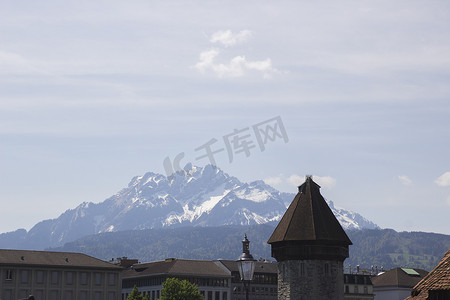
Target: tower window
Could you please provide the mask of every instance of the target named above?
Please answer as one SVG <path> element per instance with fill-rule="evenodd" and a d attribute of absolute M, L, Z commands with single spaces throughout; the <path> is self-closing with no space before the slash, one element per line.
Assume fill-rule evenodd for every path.
<path fill-rule="evenodd" d="M 6 271 L 6 275 L 5 279 L 8 280 L 12 280 L 13 278 L 13 271 L 11 269 L 7 269 Z"/>
<path fill-rule="evenodd" d="M 328 263 L 325 263 L 324 270 L 325 275 L 329 275 L 330 274 L 329 265 Z"/>

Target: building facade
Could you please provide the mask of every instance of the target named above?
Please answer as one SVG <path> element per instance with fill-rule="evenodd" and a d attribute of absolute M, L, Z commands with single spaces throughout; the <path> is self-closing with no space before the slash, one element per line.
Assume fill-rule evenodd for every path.
<path fill-rule="evenodd" d="M 254 275 L 249 287 L 249 299 L 270 300 L 277 300 L 277 263 L 266 261 L 257 261 L 255 264 L 255 270 Z M 238 269 L 237 262 L 229 260 L 219 260 L 220 263 L 229 271 L 232 276 L 230 290 L 232 295 L 231 300 L 245 300 L 245 293 Z"/>
<path fill-rule="evenodd" d="M 371 280 L 371 275 L 365 274 L 344 274 L 344 300 L 374 300 L 373 287 Z"/>
<path fill-rule="evenodd" d="M 403 300 L 412 294 L 411 293 L 414 286 L 424 277 L 429 273 L 424 270 L 419 269 L 401 268 L 395 268 L 388 271 L 382 273 L 372 278 L 372 282 L 374 290 L 375 297 L 373 298 L 376 300 Z"/>
<path fill-rule="evenodd" d="M 191 260 L 170 258 L 162 261 L 135 264 L 123 272 L 122 293 L 122 300 L 125 300 L 132 290 L 135 285 L 143 295 L 149 295 L 152 300 L 160 298 L 163 282 L 168 278 L 177 278 L 181 280 L 186 280 L 197 285 L 200 292 L 206 300 L 231 300 L 231 273 L 218 262 L 202 260 Z"/>
<path fill-rule="evenodd" d="M 31 294 L 37 300 L 119 300 L 121 295 L 121 276 L 123 268 L 114 265 L 87 255 L 78 253 L 14 250 L 0 250 L 0 300 L 14 300 L 26 298 Z"/>

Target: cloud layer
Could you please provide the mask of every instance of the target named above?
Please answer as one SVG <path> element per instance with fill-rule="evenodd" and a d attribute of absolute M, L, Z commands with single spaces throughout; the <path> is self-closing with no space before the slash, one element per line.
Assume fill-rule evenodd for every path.
<path fill-rule="evenodd" d="M 408 186 L 412 185 L 412 181 L 408 176 L 404 175 L 400 175 L 399 177 L 398 175 L 398 178 L 403 185 Z"/>
<path fill-rule="evenodd" d="M 272 66 L 272 62 L 270 58 L 263 60 L 249 60 L 243 55 L 238 55 L 225 62 L 217 62 L 217 58 L 223 52 L 217 48 L 213 48 L 200 52 L 199 60 L 194 66 L 197 70 L 203 73 L 207 71 L 211 71 L 216 74 L 219 78 L 230 77 L 241 77 L 248 73 L 248 71 L 254 71 L 262 73 L 264 79 L 270 78 L 273 73 L 278 71 Z M 233 34 L 230 29 L 223 31 L 218 31 L 213 34 L 210 39 L 210 43 L 219 43 L 226 47 L 230 47 L 242 42 L 247 41 L 251 34 L 250 30 L 243 30 L 236 34 Z"/>
<path fill-rule="evenodd" d="M 438 186 L 445 187 L 450 186 L 450 172 L 446 172 L 443 174 L 435 180 L 435 182 Z"/>
<path fill-rule="evenodd" d="M 281 175 L 264 179 L 264 182 L 270 185 L 279 185 L 283 183 L 287 183 L 292 186 L 298 186 L 304 183 L 305 179 L 305 176 L 301 176 L 296 174 L 293 174 L 286 178 L 285 176 Z M 322 187 L 325 188 L 333 188 L 336 184 L 336 179 L 329 176 L 319 176 L 313 175 L 313 180 Z"/>
<path fill-rule="evenodd" d="M 224 45 L 225 47 L 232 46 L 238 43 L 246 41 L 251 35 L 251 31 L 249 30 L 243 30 L 236 34 L 233 34 L 231 30 L 226 30 L 224 31 L 218 31 L 213 34 L 210 39 L 211 44 L 212 43 L 220 43 Z"/>

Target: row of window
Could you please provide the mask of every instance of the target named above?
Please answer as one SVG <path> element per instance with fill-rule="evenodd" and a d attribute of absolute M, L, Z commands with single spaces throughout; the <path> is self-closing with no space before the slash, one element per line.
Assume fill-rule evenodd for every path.
<path fill-rule="evenodd" d="M 278 279 L 277 274 L 265 273 L 260 273 L 258 274 L 254 274 L 253 278 L 251 282 L 253 284 L 272 284 L 276 285 Z M 239 283 L 241 282 L 240 275 L 238 272 L 232 272 L 232 277 L 233 275 L 232 282 L 235 283 Z"/>
<path fill-rule="evenodd" d="M 257 287 L 252 286 L 250 291 L 250 295 L 256 295 L 265 296 L 263 295 L 270 296 L 276 296 L 277 294 L 277 288 L 270 287 L 261 287 L 255 286 Z M 243 287 L 237 286 L 234 291 L 235 291 L 235 294 L 243 294 L 245 293 L 245 289 Z"/>
<path fill-rule="evenodd" d="M 64 277 L 64 284 L 68 285 L 72 285 L 76 283 L 77 276 L 77 272 L 71 271 L 53 271 L 35 270 L 34 272 L 30 270 L 19 270 L 7 269 L 4 273 L 4 278 L 6 282 L 12 282 L 15 278 L 15 272 L 19 275 L 18 279 L 21 284 L 27 284 L 33 281 L 32 275 L 34 278 L 34 282 L 37 284 L 43 284 L 49 282 L 53 285 L 59 285 Z M 78 280 L 81 285 L 88 285 L 91 275 L 93 275 L 93 283 L 96 285 L 102 285 L 103 281 L 103 277 L 105 274 L 96 272 L 92 274 L 88 272 L 78 272 Z M 107 273 L 107 284 L 111 286 L 116 285 L 117 279 L 117 274 L 113 273 Z"/>
<path fill-rule="evenodd" d="M 73 291 L 65 291 L 53 290 L 47 291 L 36 289 L 38 290 L 31 291 L 36 300 L 59 300 L 63 297 L 67 300 L 73 300 L 77 299 L 82 300 L 86 300 L 90 299 L 97 300 L 101 300 L 105 299 L 104 294 L 100 291 L 92 293 L 88 291 L 79 291 L 77 294 Z M 15 300 L 14 294 L 12 289 L 6 289 L 1 296 L 1 299 L 6 300 Z M 106 300 L 116 300 L 116 296 L 115 292 L 108 292 L 106 295 Z M 29 294 L 29 290 L 21 290 L 17 296 L 21 298 L 26 298 Z"/>
<path fill-rule="evenodd" d="M 136 285 L 137 287 L 154 286 L 160 286 L 168 278 L 164 276 L 159 276 L 157 277 L 149 277 L 143 278 L 125 279 L 123 282 L 123 288 L 132 288 Z M 228 279 L 220 278 L 215 278 L 193 277 L 188 277 L 176 276 L 181 280 L 186 280 L 197 285 L 198 287 L 204 286 L 225 287 L 229 287 Z"/>
<path fill-rule="evenodd" d="M 227 300 L 228 298 L 228 293 L 225 291 L 222 292 L 218 291 L 203 291 L 201 290 L 200 292 L 204 298 L 206 300 Z M 221 296 L 221 292 L 222 294 L 222 299 Z"/>
<path fill-rule="evenodd" d="M 228 292 L 226 291 L 208 291 L 200 290 L 200 294 L 204 297 L 205 300 L 228 300 Z M 145 295 L 149 295 L 151 300 L 155 300 L 160 298 L 160 290 L 156 290 L 151 291 L 143 291 L 142 293 L 145 297 Z M 122 300 L 126 300 L 129 294 L 128 293 L 124 293 L 123 295 L 122 293 Z M 222 294 L 222 299 L 221 297 Z"/>
<path fill-rule="evenodd" d="M 142 292 L 143 296 L 149 295 L 151 300 L 155 300 L 160 298 L 160 290 L 153 290 L 151 291 L 144 291 Z M 126 300 L 128 298 L 129 294 L 127 293 L 123 293 L 122 296 L 122 300 Z"/>
<path fill-rule="evenodd" d="M 363 291 L 361 291 L 360 293 L 360 289 L 358 285 L 354 285 L 356 286 L 353 286 L 353 291 L 352 293 L 357 294 L 361 293 L 362 292 L 365 294 L 366 294 L 370 293 L 368 291 L 368 286 L 363 286 Z M 350 286 L 349 285 L 345 285 L 345 293 L 349 294 L 350 292 L 351 294 L 350 290 Z"/>

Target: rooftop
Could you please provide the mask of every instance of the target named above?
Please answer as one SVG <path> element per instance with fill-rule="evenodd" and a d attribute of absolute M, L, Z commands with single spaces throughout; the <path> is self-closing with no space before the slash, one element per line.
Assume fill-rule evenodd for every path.
<path fill-rule="evenodd" d="M 268 241 L 269 244 L 280 242 L 301 241 L 323 241 L 351 245 L 352 243 L 324 199 L 320 193 L 320 186 L 315 183 L 309 175 L 301 186 L 300 185 L 298 194 L 297 194 Z"/>
<path fill-rule="evenodd" d="M 63 252 L 40 251 L 18 250 L 0 249 L 0 265 L 29 266 L 31 265 L 42 266 L 84 268 L 101 268 L 121 270 L 122 268 L 102 260 L 81 253 Z"/>
<path fill-rule="evenodd" d="M 372 278 L 372 283 L 374 287 L 398 287 L 411 288 L 415 286 L 418 282 L 428 274 L 428 272 L 424 270 L 420 269 L 412 269 L 398 268 L 394 268 L 379 275 Z"/>
<path fill-rule="evenodd" d="M 189 275 L 206 276 L 231 277 L 230 273 L 225 270 L 212 261 L 202 260 L 193 260 L 169 258 L 163 261 L 135 264 L 129 269 L 125 270 L 123 274 L 123 278 L 151 275 L 160 275 L 164 274 L 171 275 L 183 275 L 187 276 Z"/>
<path fill-rule="evenodd" d="M 411 300 L 415 300 L 428 299 L 428 295 L 429 291 L 450 291 L 450 250 L 449 250 L 435 268 L 416 285 L 414 287 L 412 292 L 412 296 L 407 299 Z"/>
<path fill-rule="evenodd" d="M 277 263 L 256 261 L 255 264 L 255 273 L 276 273 L 277 275 Z M 232 260 L 219 260 L 226 268 L 232 272 L 239 272 L 237 264 L 237 262 Z"/>

